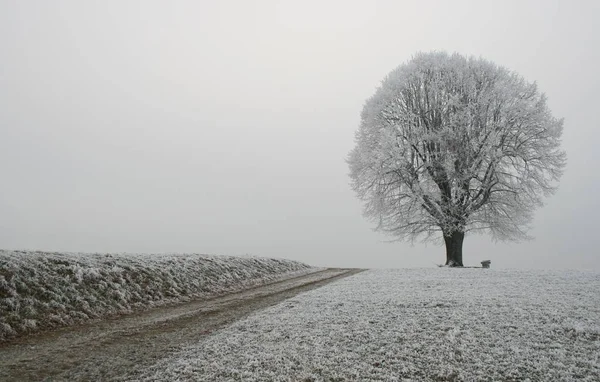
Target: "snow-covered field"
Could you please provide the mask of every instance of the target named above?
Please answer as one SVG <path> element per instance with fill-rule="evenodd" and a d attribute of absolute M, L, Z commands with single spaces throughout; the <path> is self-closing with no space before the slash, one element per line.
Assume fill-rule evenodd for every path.
<path fill-rule="evenodd" d="M 267 258 L 215 256 L 192 254 L 153 255 L 141 254 L 94 254 L 11 251 L 0 250 L 0 341 L 25 333 L 82 322 L 91 319 L 116 315 L 192 298 L 210 297 L 317 270 L 305 264 L 293 261 Z"/>
<path fill-rule="evenodd" d="M 192 347 L 163 360 L 147 371 L 141 380 L 248 381 L 569 381 L 600 381 L 600 273 L 561 271 L 563 272 L 433 268 L 429 269 L 371 270 L 306 293 L 255 314 L 213 334 Z"/>

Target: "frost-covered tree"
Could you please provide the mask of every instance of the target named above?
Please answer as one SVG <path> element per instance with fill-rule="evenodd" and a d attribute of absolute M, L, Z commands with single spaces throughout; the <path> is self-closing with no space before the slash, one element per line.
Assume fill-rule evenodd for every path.
<path fill-rule="evenodd" d="M 377 224 L 376 228 L 401 240 L 428 240 L 443 237 L 446 248 L 446 265 L 463 266 L 462 247 L 465 233 L 471 231 L 489 232 L 495 240 L 525 240 L 535 208 L 542 205 L 543 198 L 553 194 L 565 164 L 566 155 L 560 148 L 563 121 L 552 116 L 546 104 L 546 97 L 538 91 L 536 84 L 527 82 L 519 75 L 485 60 L 438 52 L 419 54 L 387 75 L 373 96 L 365 103 L 356 137 L 356 145 L 348 157 L 352 187 L 364 204 L 364 215 Z"/>

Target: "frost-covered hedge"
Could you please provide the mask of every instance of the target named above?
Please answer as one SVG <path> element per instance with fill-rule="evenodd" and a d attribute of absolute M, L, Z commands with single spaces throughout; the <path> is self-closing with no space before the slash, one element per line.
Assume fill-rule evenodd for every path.
<path fill-rule="evenodd" d="M 294 261 L 264 258 L 216 256 L 193 254 L 154 255 L 136 254 L 95 254 L 12 251 L 0 250 L 0 341 L 19 335 L 35 331 L 74 324 L 91 319 L 128 313 L 163 304 L 195 298 L 205 298 L 262 284 L 286 277 L 291 273 L 309 272 L 310 266 Z"/>

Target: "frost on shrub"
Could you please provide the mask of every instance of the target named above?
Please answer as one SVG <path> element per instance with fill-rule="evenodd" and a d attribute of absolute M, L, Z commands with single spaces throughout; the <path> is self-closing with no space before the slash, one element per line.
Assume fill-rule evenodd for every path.
<path fill-rule="evenodd" d="M 5 298 L 11 297 L 15 297 L 17 294 L 15 288 L 8 282 L 4 276 L 0 274 L 0 299 Z"/>
<path fill-rule="evenodd" d="M 0 340 L 9 338 L 14 337 L 17 333 L 10 325 L 4 322 L 0 322 Z"/>
<path fill-rule="evenodd" d="M 244 258 L 190 254 L 152 255 L 130 254 L 94 254 L 6 251 L 0 250 L 0 323 L 1 327 L 0 340 L 24 333 L 72 324 L 90 319 L 123 314 L 164 304 L 214 296 L 218 294 L 236 291 L 286 277 L 293 272 L 308 272 L 312 269 L 304 264 L 292 261 L 260 258 Z"/>
<path fill-rule="evenodd" d="M 30 319 L 23 319 L 22 322 L 21 326 L 22 330 L 23 331 L 27 332 L 35 330 L 37 327 L 36 320 Z"/>

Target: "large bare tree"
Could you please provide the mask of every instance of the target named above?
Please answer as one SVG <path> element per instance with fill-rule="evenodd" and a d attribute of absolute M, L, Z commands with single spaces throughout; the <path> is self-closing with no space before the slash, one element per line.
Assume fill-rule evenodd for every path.
<path fill-rule="evenodd" d="M 462 247 L 465 233 L 471 231 L 487 231 L 497 240 L 518 240 L 526 238 L 534 210 L 542 204 L 543 198 L 553 193 L 565 165 L 566 155 L 560 148 L 563 120 L 553 117 L 535 83 L 528 83 L 519 75 L 485 60 L 438 52 L 419 54 L 387 75 L 373 96 L 367 100 L 361 115 L 361 123 L 356 135 L 356 145 L 348 157 L 352 187 L 363 202 L 365 216 L 377 224 L 376 229 L 392 235 L 401 240 L 428 240 L 443 237 L 446 248 L 446 266 L 463 266 Z"/>

